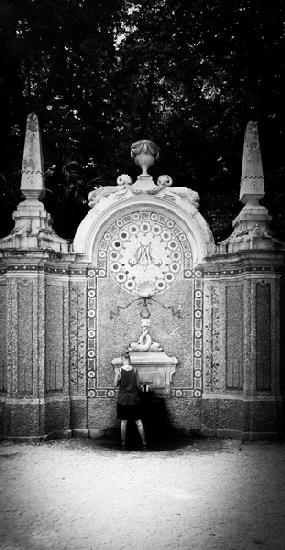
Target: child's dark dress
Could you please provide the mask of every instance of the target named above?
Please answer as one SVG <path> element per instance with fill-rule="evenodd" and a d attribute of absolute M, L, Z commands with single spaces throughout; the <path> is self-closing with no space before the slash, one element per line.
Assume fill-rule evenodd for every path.
<path fill-rule="evenodd" d="M 141 409 L 140 404 L 139 389 L 138 374 L 134 369 L 128 370 L 121 368 L 121 377 L 120 381 L 118 398 L 117 403 L 117 418 L 121 420 L 137 420 L 141 418 Z"/>

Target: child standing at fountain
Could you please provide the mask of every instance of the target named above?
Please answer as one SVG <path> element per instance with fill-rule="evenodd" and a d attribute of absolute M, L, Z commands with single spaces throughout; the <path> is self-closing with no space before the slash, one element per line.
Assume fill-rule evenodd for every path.
<path fill-rule="evenodd" d="M 127 421 L 130 420 L 135 421 L 143 444 L 143 449 L 147 446 L 144 429 L 141 418 L 141 410 L 139 393 L 141 390 L 141 386 L 139 380 L 137 371 L 132 366 L 130 362 L 130 355 L 128 351 L 123 355 L 122 360 L 123 364 L 118 373 L 115 374 L 114 383 L 115 387 L 119 385 L 119 391 L 117 403 L 117 417 L 121 422 L 121 434 L 122 448 L 125 448 L 126 444 L 126 439 Z"/>

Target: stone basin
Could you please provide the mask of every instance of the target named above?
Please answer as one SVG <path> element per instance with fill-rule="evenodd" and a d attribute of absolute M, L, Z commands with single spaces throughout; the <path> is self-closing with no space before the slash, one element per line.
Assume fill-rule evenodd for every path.
<path fill-rule="evenodd" d="M 156 393 L 169 395 L 173 375 L 176 371 L 176 366 L 178 362 L 178 358 L 169 356 L 164 351 L 156 352 L 148 352 L 135 351 L 130 353 L 130 361 L 133 367 L 137 369 L 141 383 L 147 392 L 149 388 Z M 115 373 L 122 365 L 122 361 L 121 357 L 112 359 L 112 363 Z"/>

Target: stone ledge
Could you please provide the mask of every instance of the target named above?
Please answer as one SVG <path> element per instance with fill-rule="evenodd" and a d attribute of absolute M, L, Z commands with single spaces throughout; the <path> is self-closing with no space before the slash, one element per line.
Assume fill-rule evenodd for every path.
<path fill-rule="evenodd" d="M 250 441 L 267 440 L 274 441 L 272 440 L 284 439 L 285 433 L 283 432 L 259 432 L 243 431 L 235 429 L 218 429 L 216 432 L 217 437 L 225 439 L 229 438 L 236 439 L 243 441 Z"/>
<path fill-rule="evenodd" d="M 89 430 L 87 429 L 72 429 L 71 432 L 72 432 L 71 435 L 72 438 L 88 438 L 89 436 Z"/>
<path fill-rule="evenodd" d="M 231 400 L 243 402 L 260 402 L 264 401 L 271 402 L 278 402 L 282 403 L 283 401 L 282 396 L 268 395 L 254 395 L 233 394 L 207 394 L 203 393 L 202 396 L 202 400 Z"/>
<path fill-rule="evenodd" d="M 0 441 L 8 441 L 22 443 L 20 442 L 33 444 L 36 443 L 43 443 L 49 440 L 58 439 L 68 439 L 72 437 L 72 430 L 62 430 L 51 432 L 47 434 L 39 436 L 10 436 L 0 435 Z"/>

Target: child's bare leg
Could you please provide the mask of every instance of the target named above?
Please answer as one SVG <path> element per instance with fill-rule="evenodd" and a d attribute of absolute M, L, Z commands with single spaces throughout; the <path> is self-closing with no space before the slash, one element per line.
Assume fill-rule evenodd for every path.
<path fill-rule="evenodd" d="M 126 443 L 126 438 L 127 424 L 127 420 L 121 420 L 121 437 L 122 445 L 125 445 Z"/>
<path fill-rule="evenodd" d="M 148 444 L 146 442 L 146 441 L 144 429 L 142 422 L 139 418 L 138 420 L 135 421 L 141 438 L 144 445 Z"/>

